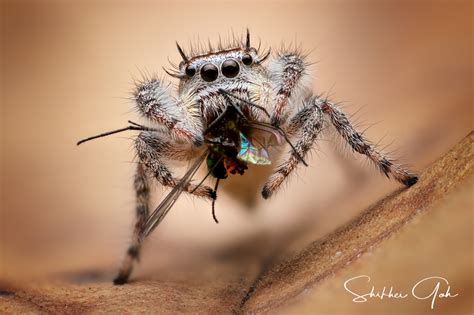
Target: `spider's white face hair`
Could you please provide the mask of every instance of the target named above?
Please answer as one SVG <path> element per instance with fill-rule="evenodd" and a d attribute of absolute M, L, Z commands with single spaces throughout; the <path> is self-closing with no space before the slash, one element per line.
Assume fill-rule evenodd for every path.
<path fill-rule="evenodd" d="M 222 94 L 217 91 L 221 89 L 258 103 L 262 93 L 262 86 L 268 85 L 270 79 L 267 69 L 263 64 L 269 55 L 270 51 L 260 54 L 256 48 L 251 47 L 249 43 L 236 46 L 234 41 L 234 46 L 223 48 L 220 44 L 220 49 L 215 51 L 211 49 L 206 52 L 196 52 L 188 57 L 178 45 L 178 49 L 183 59 L 180 63 L 176 72 L 168 74 L 180 79 L 178 92 L 185 106 L 190 112 L 195 111 L 199 112 L 209 123 L 225 108 L 226 104 Z"/>

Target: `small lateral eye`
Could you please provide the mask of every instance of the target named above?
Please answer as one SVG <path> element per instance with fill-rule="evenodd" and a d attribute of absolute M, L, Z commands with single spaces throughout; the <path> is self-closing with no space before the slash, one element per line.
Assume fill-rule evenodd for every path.
<path fill-rule="evenodd" d="M 252 64 L 253 60 L 252 56 L 250 54 L 246 54 L 242 56 L 242 61 L 244 65 L 248 65 Z"/>
<path fill-rule="evenodd" d="M 188 65 L 185 69 L 185 72 L 188 77 L 192 77 L 194 76 L 196 72 L 196 68 L 192 65 Z"/>

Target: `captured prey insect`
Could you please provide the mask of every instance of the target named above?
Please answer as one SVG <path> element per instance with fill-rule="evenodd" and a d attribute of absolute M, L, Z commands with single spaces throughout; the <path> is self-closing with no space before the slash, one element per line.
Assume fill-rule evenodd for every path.
<path fill-rule="evenodd" d="M 284 49 L 270 58 L 270 50 L 263 52 L 251 46 L 249 31 L 243 41 L 235 39 L 225 47 L 220 43 L 217 49 L 199 50 L 192 49 L 189 55 L 177 44 L 182 60 L 175 70 L 164 70 L 171 76 L 179 79 L 177 96 L 172 96 L 169 85 L 155 78 L 146 79 L 138 84 L 134 93 L 134 99 L 139 112 L 152 123 L 153 128 L 130 122 L 130 126 L 85 139 L 79 143 L 127 130 L 141 131 L 135 140 L 138 162 L 134 183 L 136 195 L 136 220 L 132 241 L 114 283 L 123 284 L 127 282 L 131 273 L 134 261 L 138 260 L 142 242 L 164 218 L 182 192 L 212 200 L 212 213 L 217 223 L 214 209 L 219 181 L 226 178 L 231 174 L 244 174 L 248 164 L 266 165 L 273 162 L 269 153 L 270 147 L 287 145 L 290 149 L 288 156 L 274 171 L 263 186 L 262 195 L 265 199 L 273 195 L 300 163 L 306 165 L 304 158 L 313 146 L 322 130 L 331 125 L 355 152 L 365 155 L 384 174 L 408 186 L 417 183 L 417 177 L 380 151 L 355 129 L 346 116 L 333 102 L 312 93 L 309 87 L 310 83 L 306 56 L 296 50 Z M 153 213 L 149 213 L 150 185 L 153 178 L 161 184 L 172 188 Z M 193 162 L 181 179 L 174 177 L 167 165 L 168 160 Z M 207 176 L 198 184 L 191 183 L 193 176 L 205 161 L 208 171 Z M 213 189 L 203 184 L 209 175 L 217 180 Z"/>

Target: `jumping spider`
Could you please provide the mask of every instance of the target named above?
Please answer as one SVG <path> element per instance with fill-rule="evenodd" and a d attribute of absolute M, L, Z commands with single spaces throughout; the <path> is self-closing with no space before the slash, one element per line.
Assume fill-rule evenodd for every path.
<path fill-rule="evenodd" d="M 179 79 L 178 96 L 173 98 L 169 90 L 169 85 L 155 78 L 145 80 L 137 85 L 134 96 L 138 109 L 155 127 L 147 127 L 133 123 L 128 127 L 82 140 L 78 144 L 99 137 L 127 130 L 141 130 L 135 141 L 138 163 L 134 183 L 136 194 L 136 211 L 137 217 L 132 241 L 114 284 L 123 284 L 127 282 L 132 270 L 134 260 L 138 260 L 142 241 L 163 219 L 182 191 L 212 200 L 213 216 L 218 182 L 231 174 L 244 174 L 248 164 L 270 164 L 267 147 L 287 143 L 292 147 L 285 161 L 278 166 L 263 186 L 262 196 L 266 199 L 273 195 L 301 162 L 306 165 L 304 158 L 312 147 L 318 135 L 326 125 L 332 125 L 353 150 L 368 157 L 386 177 L 390 176 L 407 186 L 417 183 L 417 177 L 381 152 L 353 127 L 344 113 L 339 110 L 335 104 L 311 92 L 308 86 L 309 81 L 308 66 L 304 55 L 297 51 L 284 50 L 267 61 L 271 51 L 263 53 L 251 46 L 248 30 L 244 42 L 235 41 L 227 47 L 219 46 L 217 50 L 194 52 L 189 56 L 177 45 L 182 60 L 175 71 L 165 71 L 171 76 Z M 149 210 L 151 178 L 173 189 L 150 216 Z M 191 183 L 193 176 L 205 160 L 208 168 L 208 174 L 218 179 L 214 188 L 203 185 L 204 179 L 198 185 Z M 182 179 L 174 177 L 166 164 L 165 160 L 186 161 L 195 160 Z"/>

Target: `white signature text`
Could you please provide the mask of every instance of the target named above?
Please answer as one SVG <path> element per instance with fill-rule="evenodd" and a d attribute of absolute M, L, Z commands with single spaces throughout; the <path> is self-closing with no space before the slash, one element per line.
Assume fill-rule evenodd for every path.
<path fill-rule="evenodd" d="M 361 275 L 349 279 L 344 282 L 344 289 L 355 297 L 351 300 L 356 303 L 363 303 L 369 301 L 367 300 L 372 298 L 385 299 L 404 299 L 410 297 L 420 300 L 431 300 L 431 309 L 434 309 L 436 301 L 440 299 L 454 298 L 460 294 L 458 293 L 455 294 L 451 293 L 451 287 L 447 279 L 442 277 L 436 276 L 428 277 L 421 280 L 412 286 L 410 294 L 405 291 L 395 290 L 393 286 L 388 287 L 384 286 L 381 290 L 377 289 L 373 286 L 368 290 L 364 292 L 355 292 L 354 288 L 351 289 L 351 283 L 353 286 L 355 282 L 364 280 L 368 283 L 372 280 L 368 275 Z"/>

